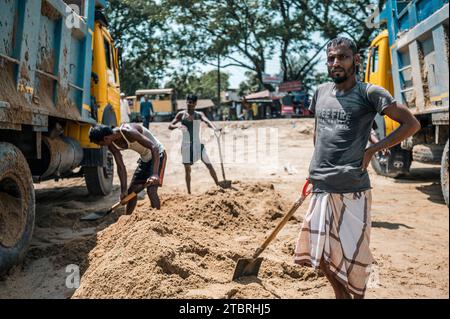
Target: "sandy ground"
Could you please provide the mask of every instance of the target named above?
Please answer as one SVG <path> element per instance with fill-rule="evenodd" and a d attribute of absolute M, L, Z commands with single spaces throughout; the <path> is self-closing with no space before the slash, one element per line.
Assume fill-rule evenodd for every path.
<path fill-rule="evenodd" d="M 263 254 L 264 260 L 259 277 L 230 282 L 236 259 L 251 254 L 262 242 L 297 197 L 305 178 L 313 150 L 312 137 L 312 119 L 220 123 L 225 129 L 224 145 L 226 178 L 233 181 L 233 189 L 222 191 L 213 186 L 212 180 L 203 164 L 197 162 L 192 171 L 192 197 L 186 194 L 183 168 L 179 152 L 181 132 L 170 133 L 166 124 L 154 124 L 152 128 L 168 150 L 169 158 L 164 184 L 160 192 L 163 203 L 162 211 L 150 210 L 148 199 L 142 195 L 134 215 L 122 217 L 123 209 L 96 223 L 79 222 L 79 217 L 93 211 L 106 209 L 117 201 L 119 193 L 117 176 L 113 194 L 105 198 L 88 197 L 82 178 L 36 185 L 37 203 L 36 227 L 31 247 L 23 265 L 13 270 L 9 277 L 0 282 L 0 298 L 293 298 L 333 298 L 332 289 L 321 274 L 293 263 L 293 250 L 299 228 L 308 203 L 304 204 Z M 414 163 L 410 175 L 400 181 L 377 176 L 370 170 L 373 190 L 371 249 L 376 260 L 367 298 L 449 298 L 449 213 L 441 195 L 438 166 Z M 203 138 L 218 174 L 220 170 L 217 143 L 205 128 Z M 77 289 L 67 287 L 66 282 L 72 283 L 70 264 L 81 268 L 81 286 Z M 130 179 L 136 165 L 137 155 L 126 151 L 124 155 Z"/>

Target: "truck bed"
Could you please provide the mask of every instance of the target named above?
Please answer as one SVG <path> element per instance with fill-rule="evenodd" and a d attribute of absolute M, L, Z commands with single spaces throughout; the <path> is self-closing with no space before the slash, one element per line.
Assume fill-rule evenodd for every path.
<path fill-rule="evenodd" d="M 82 107 L 90 102 L 90 83 L 92 59 L 92 29 L 88 27 L 89 20 L 93 20 L 95 5 L 94 1 L 86 0 L 79 15 L 73 12 L 63 0 L 35 0 L 31 1 L 11 0 L 0 0 L 0 74 L 0 127 L 19 130 L 21 125 L 30 125 L 45 128 L 49 117 L 59 118 L 85 122 L 91 122 L 90 113 Z M 67 3 L 77 3 L 72 0 Z"/>
<path fill-rule="evenodd" d="M 416 115 L 424 114 L 447 113 L 447 122 L 448 120 L 449 96 L 449 69 L 448 65 L 449 57 L 448 38 L 449 16 L 449 4 L 442 1 L 415 0 L 410 3 L 398 13 L 389 6 L 386 11 L 390 13 L 389 33 L 393 67 L 393 75 L 395 96 L 397 100 L 409 106 Z"/>

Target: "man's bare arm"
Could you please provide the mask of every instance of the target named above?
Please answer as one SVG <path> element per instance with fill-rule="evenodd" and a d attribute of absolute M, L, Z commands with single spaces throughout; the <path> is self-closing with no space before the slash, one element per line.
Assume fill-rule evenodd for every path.
<path fill-rule="evenodd" d="M 123 161 L 123 158 L 120 152 L 117 148 L 112 145 L 107 148 L 110 150 L 114 157 L 115 161 L 117 165 L 117 171 L 119 178 L 121 186 L 121 193 L 122 195 L 127 193 L 127 173 L 126 168 Z"/>
<path fill-rule="evenodd" d="M 371 147 L 374 152 L 377 152 L 384 149 L 392 147 L 400 143 L 404 140 L 418 132 L 420 130 L 421 126 L 419 122 L 407 107 L 403 105 L 397 103 L 393 103 L 384 110 L 385 115 L 386 115 L 393 120 L 400 123 L 400 127 L 393 132 L 389 135 L 377 143 L 372 145 Z"/>
<path fill-rule="evenodd" d="M 181 123 L 182 115 L 184 113 L 180 112 L 179 112 L 169 126 L 169 130 L 174 130 L 180 127 L 178 126 L 180 125 L 177 125 L 180 121 Z"/>
<path fill-rule="evenodd" d="M 419 131 L 421 127 L 419 122 L 410 111 L 406 106 L 397 103 L 393 103 L 384 110 L 385 115 L 401 124 L 399 128 L 398 128 L 389 135 L 377 143 L 370 146 L 366 151 L 363 162 L 363 168 L 367 168 L 372 157 L 376 152 L 386 149 L 390 148 L 400 143 L 404 140 L 413 135 Z"/>
<path fill-rule="evenodd" d="M 203 112 L 198 112 L 200 115 L 201 121 L 203 121 L 206 125 L 207 123 L 207 126 L 216 131 L 217 130 L 218 130 L 214 124 L 209 120 Z"/>

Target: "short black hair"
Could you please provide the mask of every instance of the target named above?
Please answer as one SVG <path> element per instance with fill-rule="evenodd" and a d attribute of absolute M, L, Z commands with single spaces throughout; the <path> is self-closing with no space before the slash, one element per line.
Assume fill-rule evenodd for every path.
<path fill-rule="evenodd" d="M 327 52 L 331 47 L 335 47 L 343 45 L 348 47 L 348 48 L 352 50 L 353 54 L 357 54 L 358 52 L 357 46 L 356 45 L 354 41 L 348 38 L 344 37 L 337 37 L 329 42 L 327 45 Z"/>
<path fill-rule="evenodd" d="M 89 138 L 92 143 L 99 144 L 99 143 L 104 141 L 104 137 L 114 134 L 112 128 L 108 126 L 104 125 L 97 125 L 93 127 L 92 127 L 89 132 Z"/>
<path fill-rule="evenodd" d="M 188 101 L 197 102 L 198 98 L 195 94 L 188 94 L 186 100 Z"/>

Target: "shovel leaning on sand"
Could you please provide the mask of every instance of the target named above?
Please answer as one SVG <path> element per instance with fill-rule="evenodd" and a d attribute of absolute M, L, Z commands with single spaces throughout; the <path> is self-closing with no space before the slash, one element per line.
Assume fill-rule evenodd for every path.
<path fill-rule="evenodd" d="M 220 159 L 221 163 L 221 167 L 223 179 L 223 181 L 220 181 L 219 184 L 222 188 L 231 188 L 232 183 L 230 180 L 226 180 L 225 174 L 225 170 L 224 168 L 222 152 L 220 140 L 220 136 L 215 132 L 214 133 L 218 144 Z"/>
<path fill-rule="evenodd" d="M 251 258 L 243 258 L 238 260 L 234 273 L 233 277 L 233 281 L 239 278 L 249 276 L 253 276 L 257 277 L 260 269 L 263 258 L 258 256 L 265 250 L 270 243 L 290 219 L 312 191 L 310 187 L 309 189 L 310 182 L 308 178 L 303 188 L 301 196 L 297 200 L 289 211 L 276 227 L 264 242 L 255 252 Z"/>
<path fill-rule="evenodd" d="M 146 188 L 151 185 L 149 183 L 145 183 L 137 192 L 133 192 L 128 195 L 122 200 L 113 205 L 109 210 L 105 211 L 101 211 L 92 213 L 84 217 L 80 218 L 80 221 L 95 221 L 101 219 L 105 217 L 111 213 L 120 206 L 125 205 L 131 200 L 137 196 L 137 194 Z"/>

